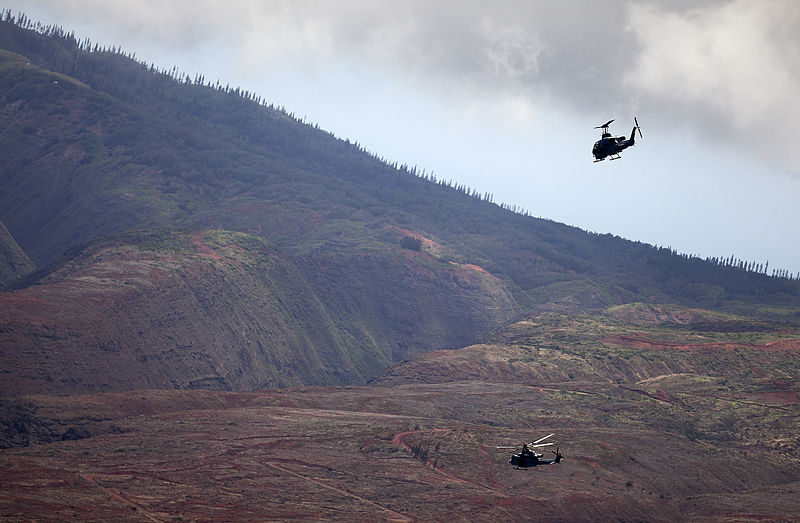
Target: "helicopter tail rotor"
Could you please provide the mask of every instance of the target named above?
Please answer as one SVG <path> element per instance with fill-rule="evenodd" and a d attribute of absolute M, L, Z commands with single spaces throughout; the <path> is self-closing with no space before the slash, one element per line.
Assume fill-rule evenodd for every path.
<path fill-rule="evenodd" d="M 637 118 L 634 116 L 635 125 L 636 131 L 637 129 L 641 139 L 642 138 L 643 138 L 640 126 L 639 126 Z"/>

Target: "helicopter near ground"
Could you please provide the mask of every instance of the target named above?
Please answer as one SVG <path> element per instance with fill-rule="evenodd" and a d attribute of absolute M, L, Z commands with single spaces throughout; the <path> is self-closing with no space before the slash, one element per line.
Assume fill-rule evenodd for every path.
<path fill-rule="evenodd" d="M 560 447 L 554 451 L 550 451 L 556 456 L 552 459 L 542 459 L 545 455 L 533 449 L 554 445 L 552 442 L 541 443 L 556 434 L 551 433 L 530 443 L 525 443 L 520 446 L 508 447 L 510 446 L 498 446 L 497 449 L 513 449 L 521 451 L 509 457 L 508 462 L 519 469 L 525 469 L 545 465 L 559 464 L 563 459 L 563 455 L 560 452 Z"/>
<path fill-rule="evenodd" d="M 680 520 L 780 519 L 800 512 L 800 441 L 797 436 L 800 396 L 794 369 L 800 368 L 800 332 L 725 319 L 718 328 L 705 322 L 702 330 L 618 321 L 623 316 L 571 317 L 547 314 L 515 324 L 491 343 L 421 355 L 382 374 L 370 386 L 297 388 L 258 392 L 184 391 L 139 391 L 69 396 L 28 396 L 3 404 L 4 450 L 0 451 L 0 513 L 5 520 L 58 519 L 122 519 L 135 521 L 307 519 L 396 521 L 530 519 L 589 521 L 614 519 L 659 521 Z M 495 448 L 499 442 L 530 441 L 532 434 L 552 434 L 569 447 L 563 462 L 522 473 L 508 464 L 509 450 Z"/>

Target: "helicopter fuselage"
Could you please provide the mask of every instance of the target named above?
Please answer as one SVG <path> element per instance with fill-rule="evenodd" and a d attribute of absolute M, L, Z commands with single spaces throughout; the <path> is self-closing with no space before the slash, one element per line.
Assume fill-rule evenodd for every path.
<path fill-rule="evenodd" d="M 512 455 L 508 462 L 519 468 L 525 469 L 529 467 L 537 467 L 540 465 L 552 465 L 556 463 L 560 463 L 563 458 L 559 449 L 552 453 L 556 455 L 555 459 L 542 459 L 542 455 L 535 451 L 529 449 L 527 445 L 522 445 L 522 451 Z"/>
<path fill-rule="evenodd" d="M 635 139 L 632 134 L 630 139 L 623 136 L 613 137 L 610 135 L 604 136 L 594 144 L 592 151 L 595 161 L 600 161 L 611 155 L 613 159 L 619 158 L 618 154 L 623 150 L 635 144 Z"/>
<path fill-rule="evenodd" d="M 602 129 L 601 139 L 596 142 L 591 150 L 596 162 L 601 161 L 610 156 L 610 160 L 620 159 L 619 153 L 629 147 L 635 145 L 635 134 L 638 130 L 641 137 L 641 131 L 637 119 L 634 117 L 635 124 L 631 132 L 630 139 L 623 136 L 614 137 L 608 132 L 608 128 L 614 119 L 600 126 L 595 129 Z"/>
<path fill-rule="evenodd" d="M 553 445 L 553 442 L 541 443 L 545 440 L 555 435 L 553 432 L 531 443 L 526 443 L 521 446 L 521 452 L 512 455 L 508 462 L 516 467 L 525 469 L 531 467 L 560 463 L 563 457 L 558 448 L 553 453 L 556 459 L 549 459 L 545 460 L 541 459 L 543 454 L 537 453 L 533 448 L 543 447 Z M 516 447 L 497 446 L 498 449 L 520 448 Z"/>
<path fill-rule="evenodd" d="M 531 451 L 524 451 L 513 455 L 507 462 L 519 468 L 526 468 L 544 465 L 548 465 L 560 463 L 563 458 L 560 452 L 555 452 L 556 456 L 555 459 L 541 459 L 542 455 Z"/>

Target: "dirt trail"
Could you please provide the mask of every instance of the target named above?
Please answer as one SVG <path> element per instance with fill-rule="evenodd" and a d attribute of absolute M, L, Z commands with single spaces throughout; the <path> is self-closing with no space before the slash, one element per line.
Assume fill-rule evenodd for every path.
<path fill-rule="evenodd" d="M 504 493 L 488 486 L 477 483 L 452 473 L 448 472 L 440 467 L 435 465 L 429 461 L 423 463 L 435 472 L 443 476 L 450 481 L 458 483 L 471 485 L 480 489 L 488 491 L 495 495 L 502 497 L 508 496 Z M 411 434 L 422 432 L 423 431 L 407 431 L 398 433 L 393 436 L 392 443 L 403 449 L 405 451 L 415 457 L 412 447 L 404 439 Z"/>
<path fill-rule="evenodd" d="M 123 504 L 132 506 L 140 513 L 152 521 L 156 521 L 159 522 L 163 520 L 148 512 L 144 507 L 119 493 L 114 490 L 104 487 L 98 482 L 98 478 L 105 478 L 112 477 L 116 478 L 123 477 L 134 477 L 127 475 L 117 475 L 97 474 L 79 473 L 78 475 L 83 479 L 106 493 L 114 500 Z"/>
<path fill-rule="evenodd" d="M 620 385 L 619 386 L 620 389 L 640 394 L 657 401 L 671 405 L 678 402 L 672 401 L 666 397 L 663 397 L 657 394 L 651 393 L 647 391 Z"/>
<path fill-rule="evenodd" d="M 317 485 L 354 499 L 374 507 L 390 515 L 384 519 L 388 521 L 411 523 L 412 519 L 370 500 L 347 491 L 330 485 L 319 480 L 309 477 L 288 469 L 284 468 L 273 462 L 267 462 L 266 465 L 285 473 L 290 474 Z"/>

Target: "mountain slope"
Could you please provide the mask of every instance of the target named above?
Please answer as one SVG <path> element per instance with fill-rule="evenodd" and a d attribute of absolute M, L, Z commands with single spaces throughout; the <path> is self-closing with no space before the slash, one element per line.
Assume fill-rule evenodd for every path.
<path fill-rule="evenodd" d="M 7 154 L 0 166 L 0 219 L 39 270 L 28 282 L 37 284 L 3 295 L 4 374 L 20 376 L 5 390 L 80 391 L 151 387 L 257 388 L 305 383 L 329 384 L 362 382 L 393 363 L 429 350 L 471 345 L 526 311 L 583 311 L 632 302 L 677 303 L 741 311 L 794 322 L 800 309 L 800 283 L 675 254 L 670 251 L 516 214 L 463 187 L 453 187 L 387 162 L 236 89 L 224 88 L 157 70 L 116 52 L 92 48 L 59 29 L 31 30 L 6 19 L 0 23 L 0 147 Z M 236 266 L 212 258 L 214 270 L 198 265 L 209 231 L 219 231 L 248 261 Z M 171 237 L 167 256 L 151 247 L 151 237 Z M 97 374 L 96 357 L 117 370 Z M 109 278 L 107 263 L 123 267 Z M 139 275 L 141 265 L 159 270 Z M 62 372 L 48 357 L 67 365 Z M 123 250 L 108 252 L 109 241 Z"/>
<path fill-rule="evenodd" d="M 9 232 L 3 223 L 0 220 L 0 290 L 7 288 L 15 282 L 35 271 L 35 267 L 33 263 L 19 246 Z"/>
<path fill-rule="evenodd" d="M 431 351 L 389 368 L 374 379 L 372 383 L 395 386 L 411 383 L 436 383 L 469 380 L 524 384 L 533 386 L 551 383 L 643 383 L 671 376 L 713 376 L 732 380 L 790 382 L 800 379 L 800 329 L 752 319 L 697 309 L 645 305 L 635 303 L 610 308 L 593 314 L 569 315 L 547 313 L 524 319 L 496 332 L 483 343 L 455 350 Z"/>
<path fill-rule="evenodd" d="M 3 168 L 0 216 L 21 246 L 41 268 L 69 252 L 109 233 L 132 228 L 179 227 L 191 230 L 219 228 L 259 234 L 294 252 L 306 252 L 331 239 L 356 243 L 373 241 L 388 223 L 424 236 L 445 248 L 446 255 L 456 261 L 475 264 L 514 283 L 542 302 L 565 293 L 564 282 L 582 282 L 597 287 L 603 305 L 639 299 L 646 301 L 673 301 L 719 306 L 743 300 L 785 304 L 798 302 L 800 284 L 674 254 L 670 251 L 512 213 L 463 188 L 455 188 L 413 175 L 417 171 L 389 164 L 283 112 L 256 102 L 251 94 L 173 78 L 116 53 L 83 51 L 72 36 L 57 32 L 48 37 L 6 22 L 0 24 L 0 42 L 10 50 L 0 57 L 0 100 L 5 117 L 0 125 L 0 146 L 11 152 Z"/>
<path fill-rule="evenodd" d="M 514 306 L 513 296 L 500 281 L 473 269 L 440 262 L 426 254 L 404 250 L 364 252 L 362 268 L 336 264 L 332 257 L 317 260 L 314 280 L 306 278 L 278 248 L 257 237 L 223 230 L 203 233 L 136 233 L 86 249 L 78 257 L 34 286 L 0 295 L 0 358 L 3 362 L 0 394 L 116 391 L 153 388 L 247 390 L 307 384 L 343 384 L 364 381 L 391 363 L 434 346 L 461 346 L 509 316 Z M 367 285 L 344 301 L 327 290 L 349 270 L 359 270 Z"/>

